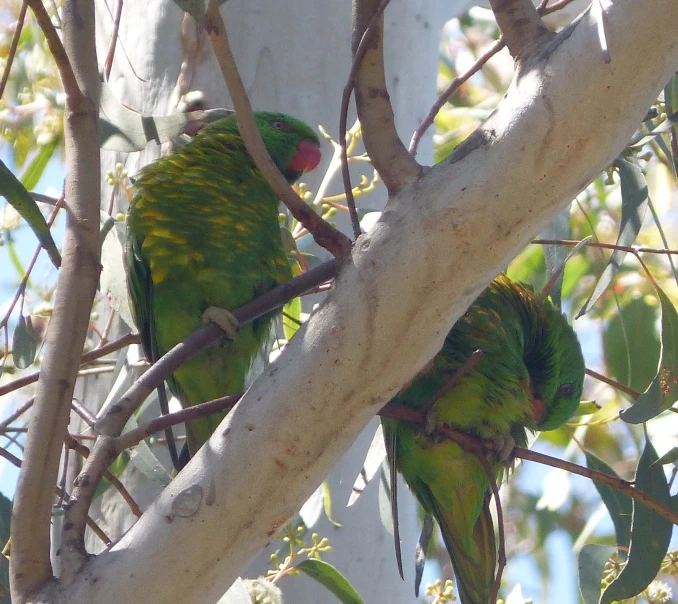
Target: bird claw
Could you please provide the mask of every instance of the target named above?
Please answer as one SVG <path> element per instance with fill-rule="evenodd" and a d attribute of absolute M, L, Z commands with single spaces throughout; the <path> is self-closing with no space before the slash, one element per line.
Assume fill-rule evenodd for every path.
<path fill-rule="evenodd" d="M 515 447 L 515 441 L 510 434 L 501 434 L 495 436 L 492 440 L 494 447 L 495 454 L 498 460 L 499 461 L 508 467 L 513 463 L 513 454 Z"/>
<path fill-rule="evenodd" d="M 218 325 L 222 330 L 229 341 L 235 340 L 238 331 L 240 327 L 239 321 L 236 318 L 230 311 L 219 307 L 209 306 L 204 312 L 202 316 L 203 323 L 207 323 L 212 322 Z"/>

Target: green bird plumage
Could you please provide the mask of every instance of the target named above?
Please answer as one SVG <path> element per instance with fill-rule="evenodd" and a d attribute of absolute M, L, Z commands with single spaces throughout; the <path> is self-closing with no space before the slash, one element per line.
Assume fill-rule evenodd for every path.
<path fill-rule="evenodd" d="M 278 217 L 278 198 L 248 154 L 239 133 L 235 115 L 217 121 L 201 130 L 188 145 L 142 169 L 134 182 L 134 192 L 127 218 L 128 237 L 126 258 L 132 310 L 146 356 L 152 363 L 186 338 L 202 324 L 202 315 L 209 306 L 232 310 L 290 278 L 292 273 L 282 241 Z M 243 390 L 252 362 L 269 336 L 275 314 L 269 314 L 240 329 L 234 341 L 225 341 L 202 352 L 179 368 L 168 381 L 171 391 L 180 398 L 183 406 L 193 405 Z M 320 161 L 319 139 L 309 126 L 284 114 L 255 112 L 255 121 L 273 161 L 291 184 Z M 191 454 L 207 440 L 220 421 L 220 416 L 192 421 L 187 427 L 188 441 Z"/>
<path fill-rule="evenodd" d="M 514 441 L 517 446 L 527 446 L 527 430 L 551 430 L 562 426 L 576 412 L 582 393 L 585 366 L 580 346 L 573 330 L 564 317 L 545 296 L 500 275 L 478 298 L 448 334 L 441 350 L 432 361 L 392 402 L 424 410 L 434 395 L 462 366 L 477 348 L 483 352 L 478 363 L 435 403 L 431 411 L 437 425 L 442 424 L 485 439 Z M 456 573 L 460 599 L 463 604 L 487 604 L 491 597 L 495 577 L 496 555 L 495 535 L 490 512 L 490 484 L 480 460 L 456 443 L 427 436 L 422 428 L 408 422 L 383 418 L 382 423 L 390 460 L 400 472 L 424 509 L 437 520 Z M 497 480 L 501 479 L 506 467 L 500 460 L 491 459 L 490 464 Z"/>

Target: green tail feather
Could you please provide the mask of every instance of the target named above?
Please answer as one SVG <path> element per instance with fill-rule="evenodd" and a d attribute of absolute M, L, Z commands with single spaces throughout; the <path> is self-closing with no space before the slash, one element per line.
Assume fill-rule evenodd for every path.
<path fill-rule="evenodd" d="M 465 551 L 457 522 L 452 514 L 443 508 L 436 506 L 434 515 L 439 524 L 445 545 L 452 561 L 457 580 L 457 591 L 461 604 L 489 604 L 492 595 L 495 577 L 495 571 L 497 559 L 494 529 L 490 509 L 490 498 L 488 495 L 474 527 L 472 551 Z"/>

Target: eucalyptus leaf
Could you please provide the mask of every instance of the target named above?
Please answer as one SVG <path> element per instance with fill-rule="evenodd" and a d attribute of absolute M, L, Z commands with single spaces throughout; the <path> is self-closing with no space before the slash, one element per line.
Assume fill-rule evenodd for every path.
<path fill-rule="evenodd" d="M 587 544 L 582 547 L 578 557 L 579 585 L 580 591 L 585 604 L 598 604 L 601 593 L 601 585 L 602 575 L 605 563 L 611 558 L 615 551 L 615 548 L 611 546 L 598 544 Z"/>
<path fill-rule="evenodd" d="M 605 590 L 600 600 L 601 604 L 607 604 L 637 596 L 656 578 L 669 546 L 673 526 L 671 522 L 645 505 L 634 499 L 630 546 L 626 564 L 617 577 Z M 648 439 L 639 460 L 635 480 L 636 488 L 667 507 L 671 507 L 672 502 L 662 464 L 657 464 L 658 456 Z"/>
<path fill-rule="evenodd" d="M 47 253 L 55 267 L 59 268 L 61 264 L 61 256 L 52 237 L 46 222 L 35 201 L 22 183 L 7 167 L 4 163 L 0 160 L 0 192 L 28 224 Z"/>
<path fill-rule="evenodd" d="M 640 230 L 648 202 L 648 190 L 646 180 L 640 168 L 620 157 L 614 162 L 620 174 L 622 205 L 622 214 L 619 232 L 616 245 L 627 247 L 633 245 Z M 577 315 L 577 319 L 584 314 L 591 308 L 606 289 L 614 276 L 621 266 L 627 252 L 623 250 L 615 250 L 612 254 L 605 269 L 598 281 L 592 294 Z"/>
<path fill-rule="evenodd" d="M 34 338 L 27 326 L 25 317 L 20 315 L 19 320 L 14 332 L 13 339 L 12 352 L 15 366 L 19 369 L 25 369 L 33 364 L 36 358 L 40 342 Z"/>
<path fill-rule="evenodd" d="M 678 398 L 678 313 L 669 299 L 660 287 L 656 284 L 656 290 L 660 301 L 662 314 L 661 325 L 661 347 L 659 365 L 655 378 L 648 387 L 630 408 L 621 412 L 620 416 L 625 422 L 635 424 L 645 422 L 672 406 Z"/>
<path fill-rule="evenodd" d="M 295 568 L 302 571 L 325 587 L 339 599 L 342 604 L 363 604 L 363 601 L 358 593 L 344 576 L 333 566 L 323 561 L 314 559 L 307 559 L 296 565 Z"/>

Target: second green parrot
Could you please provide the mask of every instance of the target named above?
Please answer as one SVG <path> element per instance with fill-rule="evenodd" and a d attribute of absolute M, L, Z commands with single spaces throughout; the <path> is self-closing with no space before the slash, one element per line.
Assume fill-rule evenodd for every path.
<path fill-rule="evenodd" d="M 449 332 L 440 351 L 431 362 L 392 402 L 427 411 L 435 426 L 445 425 L 484 439 L 526 447 L 528 430 L 553 430 L 565 424 L 576 411 L 582 394 L 585 366 L 580 346 L 574 331 L 565 318 L 544 295 L 537 294 L 531 289 L 500 275 L 479 297 Z M 482 464 L 475 455 L 454 442 L 429 436 L 423 428 L 405 421 L 383 418 L 382 423 L 389 460 L 400 472 L 424 509 L 437 520 L 455 571 L 461 604 L 489 604 L 492 594 L 497 556 L 494 529 L 490 512 L 490 483 Z M 480 359 L 455 385 L 436 400 L 435 395 L 479 348 L 482 352 Z M 506 468 L 504 461 L 492 456 L 488 461 L 497 480 L 501 480 Z"/>
<path fill-rule="evenodd" d="M 237 120 L 233 114 L 202 129 L 188 145 L 142 169 L 134 183 L 134 192 L 127 218 L 128 237 L 126 259 L 132 310 L 146 356 L 153 362 L 184 340 L 211 316 L 209 309 L 233 310 L 279 284 L 290 279 L 292 274 L 282 240 L 278 217 L 278 198 L 250 157 L 240 136 Z M 241 328 L 233 341 L 224 341 L 201 352 L 178 369 L 167 382 L 184 407 L 242 391 L 253 361 L 270 334 L 275 314 L 269 314 Z M 317 166 L 321 156 L 318 137 L 308 125 L 284 114 L 257 112 L 255 121 L 272 160 L 290 183 Z M 213 416 L 190 422 L 186 427 L 191 456 L 209 437 L 222 418 Z"/>

